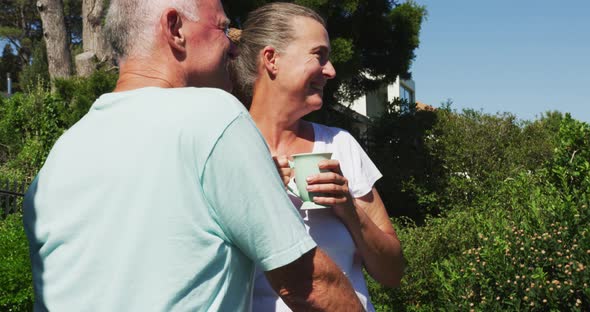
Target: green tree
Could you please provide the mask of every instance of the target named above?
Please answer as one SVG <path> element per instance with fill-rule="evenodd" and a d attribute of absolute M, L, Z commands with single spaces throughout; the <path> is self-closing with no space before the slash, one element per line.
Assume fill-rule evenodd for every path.
<path fill-rule="evenodd" d="M 326 18 L 333 48 L 332 59 L 338 74 L 336 79 L 327 86 L 325 92 L 326 102 L 331 104 L 353 99 L 381 85 L 395 80 L 398 75 L 409 77 L 411 63 L 415 56 L 414 51 L 419 46 L 419 35 L 421 24 L 426 15 L 426 9 L 413 1 L 401 3 L 389 0 L 296 0 L 295 2 L 315 9 Z M 13 0 L 0 3 L 0 38 L 8 40 L 15 46 L 23 64 L 30 62 L 34 42 L 42 40 L 42 26 L 35 0 Z M 72 56 L 81 51 L 82 37 L 82 0 L 63 0 L 63 6 L 67 37 L 70 41 L 70 49 L 74 49 Z M 224 4 L 228 15 L 233 18 L 234 25 L 239 27 L 251 10 L 273 0 L 225 0 Z M 108 1 L 100 1 L 101 5 L 108 5 Z"/>
<path fill-rule="evenodd" d="M 42 40 L 42 32 L 41 21 L 37 12 L 34 0 L 9 0 L 0 2 L 0 38 L 6 40 L 16 47 L 17 51 L 17 55 L 21 58 L 21 63 L 26 63 L 31 55 L 33 41 Z"/>
<path fill-rule="evenodd" d="M 38 41 L 33 44 L 32 55 L 29 63 L 24 66 L 19 76 L 21 89 L 26 92 L 37 89 L 39 86 L 42 90 L 49 85 L 49 77 L 47 59 L 45 48 L 43 41 Z"/>
<path fill-rule="evenodd" d="M 39 41 L 43 41 L 43 29 L 37 6 L 37 0 L 8 0 L 0 2 L 0 39 L 6 40 L 16 48 L 16 54 L 20 59 L 20 64 L 29 64 L 33 56 L 33 52 Z M 82 16 L 81 11 L 82 5 L 79 0 L 63 0 L 63 10 L 66 27 L 66 36 L 69 40 L 69 47 L 75 51 L 77 47 L 81 45 L 82 31 Z"/>
<path fill-rule="evenodd" d="M 69 47 L 71 40 L 67 35 L 64 12 L 63 0 L 39 0 L 37 3 L 37 8 L 40 14 L 44 31 L 44 39 L 46 46 L 49 69 L 49 74 L 52 80 L 59 78 L 63 78 L 71 76 L 73 71 L 71 52 Z"/>
<path fill-rule="evenodd" d="M 331 104 L 354 99 L 370 90 L 374 90 L 382 84 L 394 81 L 398 75 L 406 78 L 410 76 L 410 66 L 415 56 L 414 51 L 419 46 L 419 34 L 422 22 L 426 15 L 426 9 L 412 1 L 408 1 L 401 4 L 388 0 L 297 0 L 292 2 L 313 8 L 326 19 L 332 47 L 331 60 L 337 72 L 337 77 L 327 85 L 324 93 L 325 101 Z M 229 0 L 224 2 L 228 16 L 232 19 L 234 26 L 239 27 L 246 18 L 248 12 L 266 3 L 275 1 L 259 0 Z"/>
<path fill-rule="evenodd" d="M 510 180 L 521 172 L 533 173 L 552 157 L 555 148 L 559 143 L 558 135 L 563 115 L 551 111 L 536 121 L 521 121 L 509 113 L 491 115 L 469 109 L 458 112 L 452 110 L 449 103 L 433 112 L 416 110 L 414 104 L 394 102 L 382 116 L 373 120 L 369 128 L 370 152 L 371 157 L 382 171 L 384 177 L 376 184 L 391 216 L 408 216 L 420 225 L 428 215 L 438 216 L 452 209 L 465 209 L 472 206 L 478 197 L 492 195 L 497 192 L 498 181 Z"/>
<path fill-rule="evenodd" d="M 419 223 L 428 214 L 435 214 L 438 210 L 436 193 L 432 191 L 442 189 L 445 182 L 445 172 L 440 158 L 434 156 L 428 149 L 425 143 L 433 137 L 429 134 L 437 123 L 438 118 L 437 113 L 430 111 L 417 111 L 415 105 L 402 101 L 394 101 L 388 105 L 386 112 L 379 117 L 372 120 L 369 129 L 370 146 L 369 153 L 372 159 L 383 173 L 383 178 L 378 181 L 376 185 L 388 210 L 390 216 L 407 216 Z"/>
<path fill-rule="evenodd" d="M 1 73 L 0 82 L 0 90 L 7 90 L 7 75 L 10 74 L 11 79 L 13 83 L 13 90 L 17 90 L 18 86 L 18 73 L 20 72 L 21 64 L 19 58 L 13 52 L 12 46 L 10 44 L 6 44 L 2 52 L 2 55 L 0 61 L 0 75 Z"/>

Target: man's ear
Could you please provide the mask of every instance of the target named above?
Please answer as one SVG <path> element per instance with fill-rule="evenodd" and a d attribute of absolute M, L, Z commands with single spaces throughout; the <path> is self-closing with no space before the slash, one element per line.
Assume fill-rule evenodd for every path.
<path fill-rule="evenodd" d="M 261 53 L 263 66 L 266 71 L 273 76 L 277 75 L 278 69 L 278 61 L 279 57 L 278 53 L 274 47 L 270 46 L 266 46 L 262 49 Z"/>
<path fill-rule="evenodd" d="M 186 48 L 186 39 L 183 27 L 183 23 L 179 12 L 172 8 L 168 9 L 162 14 L 160 22 L 160 26 L 163 30 L 163 34 L 165 37 L 167 42 L 172 49 L 179 52 L 184 52 Z"/>

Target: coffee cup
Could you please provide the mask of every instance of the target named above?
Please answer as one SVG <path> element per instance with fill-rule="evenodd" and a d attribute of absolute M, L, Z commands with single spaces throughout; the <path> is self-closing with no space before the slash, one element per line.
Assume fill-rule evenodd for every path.
<path fill-rule="evenodd" d="M 295 183 L 297 187 L 297 192 L 291 189 L 291 192 L 298 196 L 303 202 L 301 209 L 316 209 L 329 208 L 329 206 L 321 205 L 314 202 L 313 200 L 315 196 L 321 196 L 321 193 L 309 192 L 307 190 L 307 178 L 318 174 L 321 172 L 329 172 L 329 170 L 320 170 L 318 163 L 323 160 L 327 160 L 331 159 L 332 153 L 301 153 L 301 154 L 292 154 L 293 161 L 290 162 L 290 167 L 295 171 Z"/>

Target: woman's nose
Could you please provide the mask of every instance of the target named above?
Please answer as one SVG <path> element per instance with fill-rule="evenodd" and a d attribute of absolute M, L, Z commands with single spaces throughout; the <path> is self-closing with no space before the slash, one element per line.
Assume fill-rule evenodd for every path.
<path fill-rule="evenodd" d="M 335 69 L 330 61 L 329 61 L 324 65 L 323 69 L 323 73 L 324 75 L 327 79 L 331 79 L 335 78 L 336 74 L 336 73 Z"/>

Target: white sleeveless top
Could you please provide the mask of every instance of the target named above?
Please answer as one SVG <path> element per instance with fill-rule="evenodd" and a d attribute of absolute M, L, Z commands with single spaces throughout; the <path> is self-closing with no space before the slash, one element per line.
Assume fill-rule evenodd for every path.
<path fill-rule="evenodd" d="M 356 247 L 353 240 L 346 227 L 337 216 L 332 213 L 331 209 L 318 209 L 316 210 L 299 210 L 308 231 L 319 247 L 324 250 L 350 280 L 358 296 L 366 311 L 374 311 L 369 295 L 362 271 L 362 259 L 356 252 Z M 333 152 L 332 159 L 339 160 L 343 175 L 348 179 L 350 192 L 353 197 L 361 197 L 370 192 L 374 184 L 382 175 L 356 140 L 347 132 L 341 129 L 313 123 L 315 138 L 313 152 Z M 268 282 L 263 272 L 258 267 L 255 276 L 254 294 L 252 311 L 291 311 L 278 295 L 274 291 Z M 299 209 L 302 203 L 300 199 L 293 194 L 289 194 L 294 205 Z M 297 189 L 292 181 L 291 189 Z"/>

